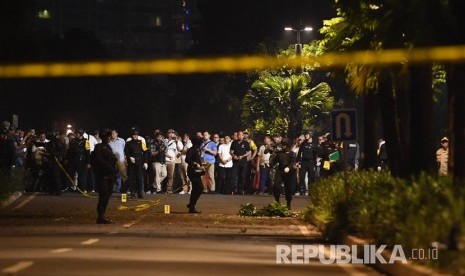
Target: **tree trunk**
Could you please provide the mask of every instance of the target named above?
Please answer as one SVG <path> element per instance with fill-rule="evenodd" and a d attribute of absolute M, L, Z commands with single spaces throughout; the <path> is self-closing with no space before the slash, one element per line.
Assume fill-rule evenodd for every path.
<path fill-rule="evenodd" d="M 410 152 L 411 160 L 411 173 L 418 174 L 423 171 L 432 173 L 436 167 L 435 154 L 435 150 L 433 138 L 433 102 L 432 79 L 432 67 L 429 63 L 425 65 L 411 66 L 410 69 L 410 110 L 411 122 L 410 126 L 411 136 L 411 154 Z"/>
<path fill-rule="evenodd" d="M 364 150 L 363 148 L 364 156 L 363 165 L 364 169 L 375 169 L 377 166 L 377 132 L 376 130 L 379 106 L 378 101 L 378 95 L 376 95 L 374 91 L 369 91 L 369 93 L 364 96 L 364 134 Z"/>
<path fill-rule="evenodd" d="M 459 185 L 461 181 L 465 181 L 465 65 L 455 65 L 448 73 L 448 84 L 449 111 L 448 109 L 450 124 L 452 127 L 452 134 L 449 143 L 450 148 L 449 151 L 449 164 L 454 177 L 455 183 Z"/>
<path fill-rule="evenodd" d="M 297 97 L 298 97 L 298 93 L 295 91 L 291 91 L 290 94 L 290 109 L 288 129 L 287 133 L 287 137 L 293 141 L 294 138 L 302 133 L 302 119 L 300 115 L 300 108 Z"/>
<path fill-rule="evenodd" d="M 392 78 L 386 73 L 380 77 L 379 86 L 381 113 L 384 135 L 386 143 L 386 148 L 389 160 L 389 166 L 393 176 L 400 177 L 407 177 L 409 172 L 405 168 L 404 156 L 401 145 L 400 140 L 397 122 L 396 100 L 394 95 Z"/>

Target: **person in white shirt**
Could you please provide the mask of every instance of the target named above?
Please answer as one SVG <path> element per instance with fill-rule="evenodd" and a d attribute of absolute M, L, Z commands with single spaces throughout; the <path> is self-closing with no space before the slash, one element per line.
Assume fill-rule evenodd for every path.
<path fill-rule="evenodd" d="M 181 153 L 181 174 L 182 182 L 187 185 L 183 187 L 183 191 L 180 192 L 180 194 L 190 194 L 191 187 L 190 186 L 190 181 L 188 178 L 187 173 L 188 165 L 185 160 L 188 149 L 192 147 L 192 143 L 190 139 L 189 134 L 185 133 L 183 136 L 182 143 L 183 145 Z"/>
<path fill-rule="evenodd" d="M 173 189 L 174 173 L 175 169 L 176 159 L 178 152 L 177 148 L 178 148 L 174 130 L 170 129 L 169 128 L 167 135 L 168 140 L 167 143 L 165 156 L 167 173 L 168 182 L 167 183 L 167 193 L 173 193 Z"/>
<path fill-rule="evenodd" d="M 269 176 L 270 164 L 270 157 L 273 150 L 271 144 L 271 136 L 269 135 L 265 135 L 264 141 L 264 145 L 263 145 L 259 148 L 258 155 L 257 169 L 260 173 L 260 181 L 259 194 L 262 195 L 264 194 L 264 190 Z"/>
<path fill-rule="evenodd" d="M 121 188 L 123 187 L 123 190 L 126 191 L 126 186 L 125 184 L 128 177 L 127 174 L 127 170 L 125 157 L 124 148 L 126 143 L 124 139 L 118 137 L 118 133 L 115 129 L 111 131 L 111 139 L 109 144 L 117 160 L 117 166 L 119 173 L 115 187 L 115 192 L 117 193 L 121 192 Z"/>
<path fill-rule="evenodd" d="M 230 153 L 231 143 L 231 137 L 227 135 L 224 138 L 225 143 L 220 145 L 218 150 L 219 162 L 220 160 L 219 169 L 219 182 L 216 188 L 217 188 L 216 193 L 229 194 L 231 193 L 231 173 L 233 165 L 232 156 Z"/>

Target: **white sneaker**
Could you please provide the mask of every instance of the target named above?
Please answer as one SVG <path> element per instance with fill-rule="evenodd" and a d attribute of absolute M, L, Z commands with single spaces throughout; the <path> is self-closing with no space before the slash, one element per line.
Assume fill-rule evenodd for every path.
<path fill-rule="evenodd" d="M 182 191 L 178 193 L 181 195 L 186 194 L 184 191 Z"/>
<path fill-rule="evenodd" d="M 191 193 L 191 191 L 188 191 L 190 192 L 186 193 L 190 195 Z"/>
<path fill-rule="evenodd" d="M 296 192 L 295 194 L 296 196 L 300 196 L 300 192 Z"/>
<path fill-rule="evenodd" d="M 149 195 L 151 194 L 151 191 L 147 191 L 146 194 Z"/>

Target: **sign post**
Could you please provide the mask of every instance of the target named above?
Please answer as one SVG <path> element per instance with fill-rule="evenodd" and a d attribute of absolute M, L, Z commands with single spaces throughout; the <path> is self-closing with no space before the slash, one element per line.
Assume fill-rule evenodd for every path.
<path fill-rule="evenodd" d="M 337 110 L 333 110 L 331 113 L 331 135 L 333 141 L 348 142 L 355 142 L 357 139 L 357 114 L 355 109 L 341 109 Z M 351 189 L 348 183 L 347 160 L 347 142 L 345 146 L 343 143 L 343 161 L 344 177 L 345 191 L 348 200 L 351 193 Z"/>

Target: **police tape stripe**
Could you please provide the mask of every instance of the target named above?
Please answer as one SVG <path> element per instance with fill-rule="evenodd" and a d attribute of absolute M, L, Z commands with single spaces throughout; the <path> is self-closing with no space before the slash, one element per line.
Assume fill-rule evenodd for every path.
<path fill-rule="evenodd" d="M 287 58 L 279 58 L 267 56 L 253 56 L 209 58 L 163 59 L 139 61 L 130 61 L 118 60 L 108 61 L 41 63 L 19 64 L 0 65 L 0 78 L 27 78 L 60 77 L 105 76 L 132 75 L 161 74 L 223 73 L 230 73 L 247 72 L 255 70 L 279 68 L 285 66 L 313 65 L 320 68 L 337 67 L 343 68 L 348 65 L 384 66 L 403 63 L 423 63 L 438 62 L 461 63 L 465 62 L 465 45 L 407 49 L 394 49 L 371 51 L 360 51 L 341 53 L 330 52 L 317 57 Z"/>
<path fill-rule="evenodd" d="M 54 158 L 57 164 L 61 170 L 67 178 L 72 185 L 67 185 L 71 188 L 76 188 L 80 194 L 86 197 L 91 198 L 98 198 L 96 197 L 84 192 L 80 189 L 68 173 L 64 168 L 63 166 L 56 156 L 54 156 Z"/>
<path fill-rule="evenodd" d="M 185 184 L 172 192 L 174 193 L 169 193 L 165 195 L 159 199 L 155 200 L 147 200 L 137 199 L 134 201 L 139 202 L 145 202 L 147 203 L 135 206 L 126 206 L 122 205 L 117 208 L 119 210 L 134 210 L 138 212 L 141 211 L 147 210 L 158 205 L 159 205 L 174 194 L 180 191 L 186 186 L 188 186 L 189 185 Z M 90 195 L 88 193 L 84 193 L 76 184 L 69 174 L 68 173 L 64 168 L 60 161 L 58 160 L 56 156 L 53 157 L 61 170 L 65 175 L 69 181 L 73 186 L 68 185 L 71 187 L 75 187 L 77 189 L 80 194 L 88 198 L 96 199 L 99 197 Z"/>

